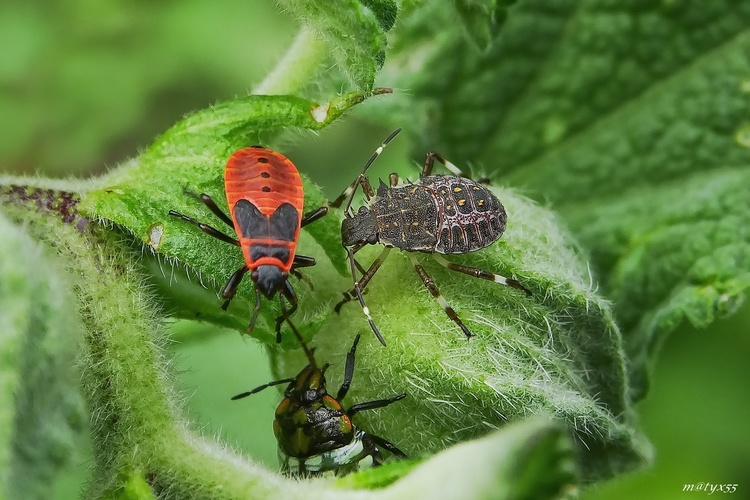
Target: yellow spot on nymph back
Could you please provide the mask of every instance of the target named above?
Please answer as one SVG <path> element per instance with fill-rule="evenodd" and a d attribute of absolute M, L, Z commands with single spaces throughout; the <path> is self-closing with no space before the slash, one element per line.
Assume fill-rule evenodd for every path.
<path fill-rule="evenodd" d="M 391 224 L 395 227 L 398 227 L 398 223 L 399 222 L 395 221 Z"/>
<path fill-rule="evenodd" d="M 416 227 L 417 226 L 419 225 L 419 222 L 415 221 L 414 223 L 413 221 L 411 225 Z"/>
<path fill-rule="evenodd" d="M 458 200 L 458 205 L 460 206 L 464 206 L 466 202 L 466 200 L 464 199 L 460 199 L 462 200 Z"/>
<path fill-rule="evenodd" d="M 459 187 L 456 187 L 452 190 L 457 193 L 462 191 L 463 190 Z"/>
<path fill-rule="evenodd" d="M 483 206 L 484 202 L 483 198 L 482 200 L 481 198 L 479 201 L 478 199 L 477 205 L 479 206 Z"/>
<path fill-rule="evenodd" d="M 481 189 L 477 186 L 473 186 L 473 188 L 471 188 L 475 191 L 477 191 Z"/>

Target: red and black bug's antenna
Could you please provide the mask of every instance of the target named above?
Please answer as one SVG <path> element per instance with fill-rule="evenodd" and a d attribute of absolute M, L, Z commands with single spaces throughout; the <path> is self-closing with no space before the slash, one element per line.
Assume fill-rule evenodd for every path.
<path fill-rule="evenodd" d="M 310 348 L 305 341 L 297 329 L 289 319 L 286 319 L 288 325 L 289 325 L 298 341 L 304 350 L 309 362 L 310 366 L 317 367 L 317 365 L 314 356 L 314 348 Z"/>

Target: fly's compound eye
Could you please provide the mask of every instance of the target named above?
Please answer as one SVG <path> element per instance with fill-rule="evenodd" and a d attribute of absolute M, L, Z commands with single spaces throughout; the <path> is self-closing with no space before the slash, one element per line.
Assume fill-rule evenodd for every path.
<path fill-rule="evenodd" d="M 368 210 L 366 206 L 362 206 L 358 209 L 358 213 L 361 214 L 363 214 L 367 212 L 367 210 Z"/>
<path fill-rule="evenodd" d="M 253 270 L 251 274 L 251 278 L 254 282 L 258 280 L 259 276 L 259 272 L 257 270 Z"/>
<path fill-rule="evenodd" d="M 376 234 L 370 234 L 372 235 L 368 236 L 367 242 L 370 244 L 374 244 L 373 245 L 378 243 L 378 235 Z"/>

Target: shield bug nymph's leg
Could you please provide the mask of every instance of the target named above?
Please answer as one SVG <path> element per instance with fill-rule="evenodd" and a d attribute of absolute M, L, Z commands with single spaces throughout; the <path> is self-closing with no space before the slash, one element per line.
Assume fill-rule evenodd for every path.
<path fill-rule="evenodd" d="M 468 178 L 468 176 L 452 163 L 444 158 L 438 152 L 429 152 L 426 156 L 424 165 L 420 177 L 425 177 L 431 175 L 435 160 L 439 161 L 444 167 L 457 177 L 461 177 Z"/>
<path fill-rule="evenodd" d="M 498 283 L 518 289 L 522 291 L 528 296 L 532 295 L 531 291 L 529 290 L 516 280 L 511 278 L 507 278 L 478 268 L 457 264 L 450 262 L 438 254 L 432 254 L 436 261 L 448 269 L 472 276 L 476 278 L 480 278 Z"/>
<path fill-rule="evenodd" d="M 369 309 L 366 304 L 363 297 L 359 282 L 356 279 L 355 260 L 351 249 L 347 248 L 348 257 L 350 262 L 350 269 L 354 283 L 354 292 L 362 308 L 362 310 L 365 315 L 369 325 L 376 336 L 383 346 L 387 346 L 379 330 L 375 324 L 370 314 Z"/>
<path fill-rule="evenodd" d="M 198 227 L 205 233 L 210 235 L 220 240 L 236 246 L 240 246 L 240 242 L 237 240 L 228 236 L 220 231 L 212 227 L 174 210 L 170 210 L 168 215 L 177 217 Z"/>
<path fill-rule="evenodd" d="M 245 264 L 243 266 L 233 273 L 221 292 L 222 297 L 226 299 L 222 305 L 221 308 L 226 311 L 231 301 L 234 297 L 238 286 L 249 269 Z"/>
<path fill-rule="evenodd" d="M 323 206 L 308 213 L 303 215 L 301 222 L 301 226 L 303 227 L 325 216 L 328 212 L 328 206 Z"/>
<path fill-rule="evenodd" d="M 372 263 L 367 271 L 362 271 L 360 266 L 360 271 L 363 272 L 363 276 L 359 281 L 359 289 L 363 291 L 376 272 L 377 272 L 388 255 L 392 247 L 385 247 L 381 253 Z M 334 307 L 334 312 L 339 313 L 342 306 L 346 303 L 358 297 L 356 290 L 353 289 L 343 293 L 344 298 Z M 355 259 L 355 264 L 360 264 L 356 261 Z"/>
<path fill-rule="evenodd" d="M 472 335 L 471 331 L 466 327 L 453 309 L 442 296 L 434 282 L 426 272 L 423 267 L 419 264 L 414 256 L 409 256 L 412 264 L 422 280 L 424 285 L 431 293 L 444 310 L 450 319 L 456 323 L 469 339 Z"/>
<path fill-rule="evenodd" d="M 228 225 L 234 229 L 234 225 L 230 217 L 228 216 L 220 209 L 209 195 L 205 193 L 201 193 L 199 197 L 204 204 L 220 219 Z"/>
<path fill-rule="evenodd" d="M 337 393 L 336 400 L 340 402 L 347 394 L 351 384 L 354 372 L 355 354 L 358 343 L 360 339 L 361 335 L 357 334 L 350 350 L 346 358 L 344 379 Z"/>

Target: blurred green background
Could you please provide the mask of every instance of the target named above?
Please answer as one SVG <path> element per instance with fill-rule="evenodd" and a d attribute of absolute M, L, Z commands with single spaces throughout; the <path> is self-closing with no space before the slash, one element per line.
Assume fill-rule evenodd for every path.
<path fill-rule="evenodd" d="M 279 11 L 270 0 L 225 0 L 217 4 L 195 0 L 152 2 L 132 0 L 73 0 L 13 2 L 0 10 L 0 168 L 3 173 L 82 177 L 99 173 L 135 155 L 184 114 L 233 96 L 244 95 L 273 67 L 297 32 L 297 21 Z M 739 483 L 737 496 L 744 496 L 750 453 L 745 430 L 750 414 L 746 385 L 750 377 L 749 307 L 739 314 L 700 332 L 686 326 L 674 333 L 664 347 L 649 396 L 639 407 L 643 425 L 656 448 L 655 467 L 586 491 L 584 498 L 682 498 L 706 493 L 682 493 L 683 483 Z M 195 427 L 208 435 L 219 435 L 226 442 L 275 469 L 276 453 L 271 424 L 279 393 L 271 390 L 235 403 L 229 397 L 273 379 L 264 351 L 257 342 L 229 331 L 221 331 L 195 323 L 179 322 L 171 326 L 175 379 Z M 317 136 L 307 132 L 286 136 L 282 151 L 331 196 L 337 195 L 388 131 L 359 121 L 356 112 Z M 61 476 L 57 498 L 76 498 L 91 462 L 87 442 L 82 442 L 68 473 Z M 397 158 L 404 158 L 408 143 L 396 141 L 375 171 L 375 176 L 391 169 Z M 334 370 L 341 369 L 343 360 L 331 360 Z"/>

